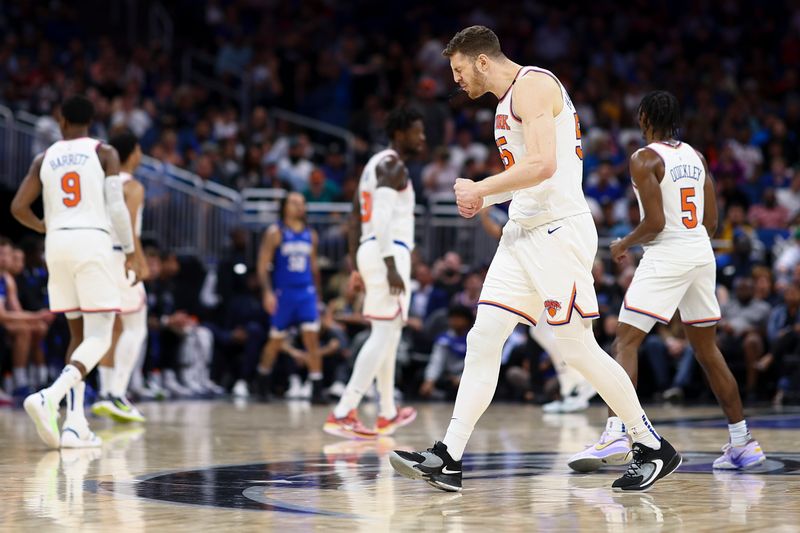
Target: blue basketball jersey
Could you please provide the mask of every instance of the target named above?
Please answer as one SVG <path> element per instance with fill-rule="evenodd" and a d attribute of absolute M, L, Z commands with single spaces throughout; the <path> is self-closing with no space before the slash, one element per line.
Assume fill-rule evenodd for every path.
<path fill-rule="evenodd" d="M 275 256 L 272 280 L 274 289 L 285 288 L 293 288 L 313 286 L 314 282 L 311 267 L 312 238 L 310 230 L 306 228 L 299 232 L 295 232 L 283 223 L 278 223 L 282 236 L 282 241 Z"/>

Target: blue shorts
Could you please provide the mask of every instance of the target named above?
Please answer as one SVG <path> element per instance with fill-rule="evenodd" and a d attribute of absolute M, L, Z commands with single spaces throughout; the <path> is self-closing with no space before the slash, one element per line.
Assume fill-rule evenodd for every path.
<path fill-rule="evenodd" d="M 280 332 L 287 330 L 290 326 L 304 324 L 313 324 L 318 322 L 319 318 L 317 306 L 317 297 L 315 287 L 288 288 L 276 289 L 277 307 L 276 313 L 272 317 L 272 328 Z"/>

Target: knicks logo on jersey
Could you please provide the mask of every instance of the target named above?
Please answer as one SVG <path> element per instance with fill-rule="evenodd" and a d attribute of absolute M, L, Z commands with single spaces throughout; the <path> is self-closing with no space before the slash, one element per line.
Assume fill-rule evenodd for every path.
<path fill-rule="evenodd" d="M 509 130 L 511 129 L 508 124 L 507 120 L 509 115 L 501 114 L 497 114 L 495 117 L 495 130 Z"/>
<path fill-rule="evenodd" d="M 557 313 L 561 310 L 562 307 L 559 301 L 553 300 L 546 300 L 543 304 L 548 314 L 551 318 L 555 317 Z"/>

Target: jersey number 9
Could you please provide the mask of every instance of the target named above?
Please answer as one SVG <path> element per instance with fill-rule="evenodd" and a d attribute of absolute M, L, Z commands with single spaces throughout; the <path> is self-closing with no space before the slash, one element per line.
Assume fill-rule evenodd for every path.
<path fill-rule="evenodd" d="M 76 172 L 68 172 L 61 177 L 61 187 L 66 196 L 63 199 L 63 203 L 66 207 L 71 208 L 77 206 L 81 200 L 80 175 Z"/>

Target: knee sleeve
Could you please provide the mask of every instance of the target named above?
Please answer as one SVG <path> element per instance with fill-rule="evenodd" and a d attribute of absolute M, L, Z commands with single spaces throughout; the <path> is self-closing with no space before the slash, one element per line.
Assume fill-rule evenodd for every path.
<path fill-rule="evenodd" d="M 71 358 L 71 362 L 77 362 L 82 364 L 85 368 L 87 372 L 94 368 L 111 346 L 113 327 L 115 316 L 113 313 L 87 313 L 83 315 L 84 339 L 76 349 Z"/>

